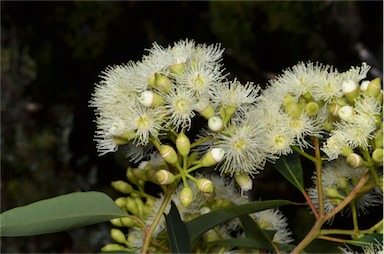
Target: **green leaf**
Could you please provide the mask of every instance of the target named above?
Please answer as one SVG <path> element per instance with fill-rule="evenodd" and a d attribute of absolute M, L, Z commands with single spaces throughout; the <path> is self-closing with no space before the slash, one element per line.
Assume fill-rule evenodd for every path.
<path fill-rule="evenodd" d="M 114 218 L 124 217 L 128 215 L 115 205 L 114 201 L 104 193 L 91 191 L 93 192 L 76 192 L 47 199 L 35 202 L 25 206 L 18 207 L 5 211 L 0 214 L 0 220 L 1 236 L 26 236 L 44 234 L 68 230 L 70 229 L 108 221 Z"/>
<path fill-rule="evenodd" d="M 274 250 L 269 248 L 271 247 L 265 242 L 258 239 L 248 238 L 229 238 L 231 239 L 226 239 L 208 242 L 208 244 L 212 245 L 231 246 L 236 247 L 240 247 L 253 249 Z M 292 251 L 296 246 L 288 244 L 285 244 L 275 243 L 279 250 L 282 251 Z"/>
<path fill-rule="evenodd" d="M 189 232 L 191 245 L 193 247 L 196 243 L 198 239 L 202 236 L 204 232 L 224 222 L 236 217 L 247 214 L 267 209 L 290 204 L 297 204 L 286 200 L 269 200 L 267 201 L 260 201 L 252 202 L 242 205 L 216 210 L 209 213 L 203 215 L 186 223 Z"/>
<path fill-rule="evenodd" d="M 302 192 L 304 191 L 303 175 L 301 163 L 299 154 L 295 152 L 294 153 L 284 156 L 280 157 L 275 163 L 275 166 L 278 171 L 289 181 L 297 188 Z"/>
<path fill-rule="evenodd" d="M 348 244 L 350 244 L 361 247 L 372 245 L 377 245 L 383 242 L 383 234 L 374 233 L 376 234 L 369 235 L 365 235 L 364 237 L 354 240 L 349 240 L 345 242 Z"/>
<path fill-rule="evenodd" d="M 190 253 L 191 251 L 190 249 L 189 234 L 188 230 L 185 224 L 182 220 L 176 206 L 172 200 L 171 205 L 171 209 L 168 215 L 165 215 L 166 222 L 167 226 L 167 229 L 171 251 L 173 253 Z"/>

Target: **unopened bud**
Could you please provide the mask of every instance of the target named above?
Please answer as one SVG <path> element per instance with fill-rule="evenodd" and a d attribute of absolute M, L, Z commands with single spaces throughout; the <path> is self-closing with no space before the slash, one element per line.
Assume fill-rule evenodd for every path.
<path fill-rule="evenodd" d="M 338 188 L 332 187 L 328 187 L 327 189 L 326 187 L 325 193 L 328 198 L 336 198 L 342 200 L 344 200 L 345 197 L 341 195 L 337 189 Z"/>
<path fill-rule="evenodd" d="M 360 95 L 359 85 L 354 81 L 352 80 L 347 80 L 349 81 L 345 81 L 342 85 L 342 90 L 344 94 L 344 95 L 350 103 L 354 104 L 355 99 Z"/>
<path fill-rule="evenodd" d="M 169 78 L 163 74 L 159 73 L 155 73 L 154 76 L 153 74 L 149 80 L 149 84 L 148 85 L 154 88 L 156 88 L 165 93 L 167 93 L 171 90 L 172 86 L 172 84 Z"/>
<path fill-rule="evenodd" d="M 175 178 L 174 174 L 166 170 L 161 170 L 156 173 L 156 178 L 159 183 L 159 184 L 164 185 L 170 184 L 174 182 Z"/>
<path fill-rule="evenodd" d="M 172 147 L 168 145 L 161 145 L 159 151 L 161 156 L 167 163 L 172 164 L 176 164 L 178 161 L 178 157 L 176 152 L 173 147 Z"/>
<path fill-rule="evenodd" d="M 125 248 L 125 247 L 119 244 L 108 244 L 106 245 L 101 248 L 101 252 L 111 252 L 115 251 L 124 250 Z"/>
<path fill-rule="evenodd" d="M 137 197 L 135 197 L 134 200 L 135 201 L 139 211 L 139 214 L 138 214 L 140 218 L 143 214 L 143 209 L 145 204 L 144 203 L 141 198 Z"/>
<path fill-rule="evenodd" d="M 319 104 L 315 102 L 308 102 L 310 103 L 306 104 L 305 109 L 305 113 L 306 111 L 307 115 L 311 116 L 315 116 L 319 111 Z"/>
<path fill-rule="evenodd" d="M 221 131 L 224 127 L 224 125 L 222 119 L 218 116 L 214 116 L 208 119 L 208 125 L 209 129 L 213 131 L 213 132 L 217 132 Z"/>
<path fill-rule="evenodd" d="M 180 194 L 179 196 L 181 204 L 185 207 L 188 207 L 191 203 L 193 199 L 193 193 L 191 189 L 192 188 L 186 187 L 180 192 Z"/>
<path fill-rule="evenodd" d="M 182 156 L 186 156 L 189 154 L 190 150 L 190 142 L 189 138 L 185 135 L 183 131 L 178 135 L 178 136 L 176 140 L 176 146 L 178 151 Z"/>
<path fill-rule="evenodd" d="M 381 148 L 383 148 L 383 129 L 379 129 L 376 133 L 376 135 L 374 139 L 374 149 Z"/>
<path fill-rule="evenodd" d="M 110 220 L 110 223 L 114 225 L 115 226 L 119 227 L 123 227 L 124 225 L 122 223 L 120 218 L 117 218 Z"/>
<path fill-rule="evenodd" d="M 113 240 L 117 242 L 122 244 L 126 244 L 127 242 L 127 241 L 126 237 L 124 233 L 118 229 L 112 228 L 114 229 L 111 229 L 110 233 Z"/>
<path fill-rule="evenodd" d="M 363 160 L 361 156 L 355 153 L 352 153 L 347 156 L 346 161 L 349 166 L 353 168 L 358 168 L 362 166 L 363 164 Z"/>
<path fill-rule="evenodd" d="M 148 180 L 146 174 L 145 170 L 138 168 L 133 168 L 132 171 L 133 174 L 137 180 L 146 181 Z"/>
<path fill-rule="evenodd" d="M 383 150 L 382 148 L 378 148 L 374 150 L 372 154 L 372 158 L 375 162 L 379 164 L 383 164 Z"/>
<path fill-rule="evenodd" d="M 128 197 L 126 202 L 126 207 L 127 211 L 134 215 L 135 215 L 139 216 L 140 214 L 139 208 L 138 208 L 137 204 L 133 198 Z"/>
<path fill-rule="evenodd" d="M 347 157 L 351 154 L 354 153 L 353 149 L 349 146 L 344 146 L 346 147 L 343 147 L 341 151 L 341 155 L 345 156 L 343 157 Z"/>
<path fill-rule="evenodd" d="M 207 119 L 208 119 L 214 116 L 215 112 L 213 106 L 210 101 L 209 98 L 210 97 L 203 97 L 199 99 L 198 103 L 194 106 L 194 110 L 195 110 L 202 116 Z"/>
<path fill-rule="evenodd" d="M 138 99 L 141 104 L 146 107 L 154 107 L 162 105 L 165 103 L 164 99 L 158 94 L 152 91 L 145 91 L 140 94 L 139 99 Z"/>
<path fill-rule="evenodd" d="M 205 206 L 200 209 L 200 214 L 203 215 L 211 212 L 211 209 L 208 207 Z"/>
<path fill-rule="evenodd" d="M 129 217 L 123 217 L 125 218 L 120 218 L 121 224 L 126 227 L 133 227 L 137 225 L 137 222 L 133 219 Z"/>
<path fill-rule="evenodd" d="M 367 88 L 366 93 L 371 96 L 374 97 L 376 97 L 381 91 L 381 79 L 378 77 L 372 80 L 371 80 Z"/>
<path fill-rule="evenodd" d="M 207 152 L 204 156 L 201 161 L 202 166 L 205 167 L 209 167 L 215 165 L 221 161 L 223 159 L 224 155 L 224 150 L 221 148 L 213 148 Z"/>
<path fill-rule="evenodd" d="M 349 106 L 344 106 L 339 110 L 338 115 L 342 120 L 346 121 L 350 121 L 353 115 L 354 115 L 354 111 L 353 107 Z"/>
<path fill-rule="evenodd" d="M 244 174 L 235 174 L 235 176 L 234 177 L 236 182 L 243 191 L 247 191 L 252 190 L 253 186 L 253 182 L 251 178 L 248 175 Z"/>
<path fill-rule="evenodd" d="M 134 169 L 130 167 L 128 167 L 126 172 L 126 176 L 129 181 L 130 182 L 136 185 L 138 185 L 138 179 L 136 179 L 136 178 L 132 171 Z"/>
<path fill-rule="evenodd" d="M 205 193 L 209 193 L 213 192 L 214 188 L 212 181 L 211 181 L 207 179 L 202 178 L 197 180 L 196 183 L 197 186 L 200 191 Z"/>
<path fill-rule="evenodd" d="M 225 116 L 226 119 L 231 119 L 229 118 L 233 116 L 232 115 L 236 112 L 237 108 L 236 106 L 232 106 L 230 105 L 224 108 Z"/>
<path fill-rule="evenodd" d="M 125 182 L 121 180 L 117 180 L 119 181 L 112 181 L 111 183 L 112 187 L 113 187 L 118 191 L 125 194 L 128 194 L 132 192 L 133 188 L 130 184 Z"/>
<path fill-rule="evenodd" d="M 124 208 L 126 205 L 126 197 L 120 197 L 118 198 L 114 201 L 116 205 L 120 208 Z"/>

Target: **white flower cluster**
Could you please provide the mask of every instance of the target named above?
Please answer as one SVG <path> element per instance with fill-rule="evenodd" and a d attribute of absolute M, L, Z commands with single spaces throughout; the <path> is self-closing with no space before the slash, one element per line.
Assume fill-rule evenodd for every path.
<path fill-rule="evenodd" d="M 332 67 L 319 64 L 301 62 L 269 81 L 270 85 L 258 96 L 259 88 L 251 83 L 243 85 L 236 79 L 232 81 L 227 80 L 221 63 L 223 50 L 218 44 L 214 45 L 197 44 L 191 40 L 182 40 L 171 46 L 164 48 L 155 43 L 141 61 L 124 65 L 109 67 L 103 72 L 102 80 L 96 87 L 90 105 L 96 109 L 97 117 L 96 141 L 99 154 L 115 151 L 120 144 L 132 144 L 139 147 L 145 147 L 153 140 L 165 135 L 170 131 L 188 131 L 191 127 L 194 118 L 197 114 L 207 119 L 207 127 L 201 133 L 212 138 L 208 142 L 200 144 L 194 150 L 205 151 L 213 147 L 221 149 L 224 155 L 221 163 L 217 166 L 221 172 L 232 175 L 242 173 L 253 175 L 263 168 L 266 162 L 292 152 L 292 145 L 302 149 L 311 146 L 310 137 L 320 137 L 326 132 L 330 134 L 328 138 L 323 140 L 322 150 L 330 160 L 336 159 L 346 147 L 367 149 L 375 135 L 375 130 L 380 130 L 382 113 L 382 93 L 380 84 L 364 81 L 360 87 L 359 82 L 364 79 L 370 68 L 365 62 L 361 67 L 353 67 L 348 71 L 340 73 Z M 140 161 L 140 156 L 133 152 L 135 161 Z"/>

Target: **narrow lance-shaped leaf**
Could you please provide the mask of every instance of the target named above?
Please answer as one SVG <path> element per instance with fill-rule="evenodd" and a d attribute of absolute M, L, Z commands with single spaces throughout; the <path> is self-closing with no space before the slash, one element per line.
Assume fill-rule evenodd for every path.
<path fill-rule="evenodd" d="M 108 221 L 114 218 L 124 217 L 128 215 L 115 205 L 114 201 L 109 196 L 104 193 L 91 191 L 92 192 L 76 192 L 55 197 L 35 202 L 25 206 L 18 207 L 5 211 L 0 214 L 0 220 L 1 236 L 26 236 L 44 234 L 68 230 L 70 229 Z"/>
<path fill-rule="evenodd" d="M 297 188 L 302 192 L 304 192 L 303 173 L 299 154 L 295 152 L 294 153 L 284 156 L 280 157 L 275 163 L 275 166 L 280 173 Z"/>
<path fill-rule="evenodd" d="M 253 202 L 242 205 L 216 210 L 198 217 L 197 218 L 186 223 L 189 232 L 191 245 L 193 247 L 198 239 L 202 236 L 203 233 L 212 228 L 233 218 L 243 215 L 267 209 L 281 206 L 291 204 L 298 204 L 285 200 L 270 200 L 266 201 L 261 201 Z"/>
<path fill-rule="evenodd" d="M 171 209 L 168 215 L 165 215 L 167 229 L 171 251 L 173 253 L 191 253 L 190 247 L 189 236 L 187 228 L 185 224 L 182 220 L 176 206 L 172 200 L 171 205 Z"/>

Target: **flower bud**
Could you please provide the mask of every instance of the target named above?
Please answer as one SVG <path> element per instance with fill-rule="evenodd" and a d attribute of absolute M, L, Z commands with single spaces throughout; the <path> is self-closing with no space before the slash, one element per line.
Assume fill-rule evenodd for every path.
<path fill-rule="evenodd" d="M 205 206 L 200 209 L 200 214 L 203 215 L 211 212 L 211 209 L 208 207 Z"/>
<path fill-rule="evenodd" d="M 127 211 L 134 215 L 135 215 L 139 216 L 140 214 L 139 209 L 137 205 L 137 204 L 133 198 L 128 197 L 126 200 L 126 207 Z"/>
<path fill-rule="evenodd" d="M 126 205 L 126 197 L 120 197 L 118 198 L 114 201 L 116 205 L 120 208 L 124 208 Z"/>
<path fill-rule="evenodd" d="M 372 158 L 375 162 L 379 164 L 383 164 L 383 150 L 382 148 L 378 148 L 374 150 L 372 154 Z"/>
<path fill-rule="evenodd" d="M 127 241 L 126 237 L 124 233 L 118 229 L 112 228 L 114 229 L 111 229 L 110 233 L 113 240 L 117 242 L 122 244 L 126 244 L 127 242 Z"/>
<path fill-rule="evenodd" d="M 178 151 L 182 156 L 186 156 L 189 154 L 190 150 L 190 141 L 188 137 L 183 133 L 185 132 L 180 132 L 176 140 L 176 146 Z"/>
<path fill-rule="evenodd" d="M 354 153 L 353 149 L 349 146 L 346 146 L 342 148 L 341 155 L 345 156 L 343 157 L 347 157 L 351 154 Z"/>
<path fill-rule="evenodd" d="M 224 150 L 221 148 L 213 148 L 207 152 L 204 156 L 201 161 L 202 166 L 205 167 L 209 167 L 215 165 L 221 161 L 223 159 L 224 155 Z"/>
<path fill-rule="evenodd" d="M 153 168 L 149 168 L 149 169 L 144 172 L 146 172 L 146 176 L 149 182 L 150 181 L 156 183 L 157 183 L 156 175 L 158 171 L 159 170 L 157 170 Z"/>
<path fill-rule="evenodd" d="M 120 218 L 121 224 L 126 227 L 133 227 L 137 225 L 137 222 L 133 219 L 129 217 L 123 217 L 125 218 Z"/>
<path fill-rule="evenodd" d="M 209 97 L 203 97 L 199 99 L 198 103 L 194 106 L 194 110 L 195 110 L 202 116 L 207 119 L 208 119 L 214 116 L 215 112 L 213 107 L 211 103 L 210 102 Z"/>
<path fill-rule="evenodd" d="M 156 88 L 165 93 L 167 93 L 171 90 L 172 86 L 172 84 L 169 78 L 163 74 L 159 73 L 156 73 L 150 77 L 148 85 L 151 87 Z"/>
<path fill-rule="evenodd" d="M 342 85 L 342 90 L 346 99 L 351 103 L 354 104 L 355 99 L 360 95 L 359 85 L 354 81 L 352 80 L 347 80 L 349 81 L 345 81 Z"/>
<path fill-rule="evenodd" d="M 337 189 L 338 188 L 332 187 L 327 187 L 325 191 L 325 195 L 329 198 L 336 198 L 342 200 L 344 200 L 345 197 L 341 195 Z"/>
<path fill-rule="evenodd" d="M 141 104 L 146 107 L 154 107 L 162 105 L 165 103 L 164 99 L 158 94 L 152 91 L 145 91 L 140 94 L 139 99 L 138 99 Z"/>
<path fill-rule="evenodd" d="M 328 104 L 327 108 L 329 112 L 330 112 L 332 116 L 338 116 L 338 113 L 341 107 L 337 104 L 335 103 L 331 103 L 329 104 Z"/>
<path fill-rule="evenodd" d="M 224 125 L 222 119 L 218 116 L 213 116 L 208 119 L 208 125 L 209 129 L 213 131 L 213 132 L 217 132 L 221 131 L 224 127 Z"/>
<path fill-rule="evenodd" d="M 185 207 L 188 207 L 191 203 L 193 199 L 193 193 L 191 189 L 192 188 L 187 187 L 183 187 L 185 188 L 181 191 L 179 196 L 181 204 Z"/>
<path fill-rule="evenodd" d="M 369 82 L 366 92 L 367 94 L 373 97 L 376 97 L 381 91 L 381 79 L 378 77 L 374 79 Z"/>
<path fill-rule="evenodd" d="M 139 216 L 140 218 L 143 214 L 143 209 L 145 204 L 144 203 L 141 198 L 137 197 L 135 197 L 134 200 L 135 201 L 139 211 Z"/>
<path fill-rule="evenodd" d="M 350 121 L 354 114 L 354 110 L 353 107 L 349 106 L 344 106 L 339 110 L 338 115 L 342 120 L 346 121 Z"/>
<path fill-rule="evenodd" d="M 381 148 L 383 148 L 383 131 L 384 130 L 380 129 L 376 132 L 376 135 L 373 141 L 374 141 L 374 149 Z"/>
<path fill-rule="evenodd" d="M 167 163 L 172 164 L 176 164 L 178 161 L 178 157 L 176 151 L 171 146 L 167 145 L 161 145 L 159 151 L 161 156 Z"/>
<path fill-rule="evenodd" d="M 237 108 L 236 106 L 229 106 L 231 105 L 227 106 L 224 109 L 225 115 L 225 119 L 228 119 L 229 120 L 232 115 L 236 112 Z"/>
<path fill-rule="evenodd" d="M 218 236 L 216 231 L 212 229 L 208 230 L 204 235 L 203 238 L 205 243 L 213 241 L 220 240 L 219 236 Z"/>
<path fill-rule="evenodd" d="M 101 252 L 111 252 L 120 250 L 124 250 L 125 248 L 125 247 L 119 244 L 108 244 L 106 245 L 101 248 Z"/>
<path fill-rule="evenodd" d="M 120 218 L 117 218 L 110 220 L 110 223 L 114 225 L 115 226 L 119 227 L 123 227 L 124 225 L 122 223 Z"/>
<path fill-rule="evenodd" d="M 145 170 L 138 168 L 134 168 L 131 170 L 133 174 L 138 181 L 146 181 L 148 180 L 146 174 Z"/>
<path fill-rule="evenodd" d="M 247 191 L 252 190 L 253 186 L 253 182 L 251 178 L 248 175 L 244 174 L 235 174 L 235 176 L 234 177 L 236 182 L 243 191 Z"/>
<path fill-rule="evenodd" d="M 117 180 L 119 181 L 112 181 L 111 183 L 112 187 L 113 187 L 118 191 L 122 193 L 128 194 L 132 192 L 133 188 L 130 184 L 125 182 L 121 180 Z"/>
<path fill-rule="evenodd" d="M 166 170 L 159 170 L 156 174 L 156 178 L 159 184 L 164 185 L 170 184 L 174 182 L 175 178 L 174 174 Z"/>
<path fill-rule="evenodd" d="M 136 179 L 136 178 L 132 171 L 134 169 L 130 167 L 128 167 L 126 172 L 126 176 L 129 181 L 130 182 L 136 185 L 138 185 L 138 179 Z"/>
<path fill-rule="evenodd" d="M 349 166 L 353 168 L 358 168 L 362 166 L 363 164 L 363 160 L 361 156 L 355 153 L 352 153 L 347 156 L 346 161 Z"/>
<path fill-rule="evenodd" d="M 169 170 L 169 166 L 165 160 L 161 160 L 157 163 L 156 168 L 158 170 Z"/>
<path fill-rule="evenodd" d="M 315 116 L 319 111 L 319 104 L 315 102 L 308 102 L 310 103 L 306 104 L 305 109 L 305 113 L 306 111 L 307 115 L 311 116 Z"/>
<path fill-rule="evenodd" d="M 214 188 L 212 181 L 211 181 L 207 179 L 202 178 L 197 180 L 196 183 L 197 186 L 200 191 L 205 193 L 209 193 L 213 192 Z"/>

